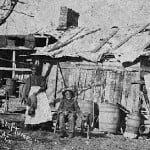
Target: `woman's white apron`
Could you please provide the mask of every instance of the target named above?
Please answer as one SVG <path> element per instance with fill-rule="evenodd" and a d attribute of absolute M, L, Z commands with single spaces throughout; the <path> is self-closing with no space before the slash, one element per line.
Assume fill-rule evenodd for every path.
<path fill-rule="evenodd" d="M 28 115 L 28 111 L 30 107 L 28 106 L 26 106 L 25 122 L 25 124 L 38 124 L 43 123 L 49 121 L 53 120 L 52 119 L 51 108 L 50 108 L 48 99 L 45 92 L 42 92 L 38 94 L 37 97 L 37 107 L 35 111 L 35 115 L 32 117 Z M 30 90 L 29 95 L 30 97 L 33 93 L 37 92 L 40 88 L 40 86 L 32 86 Z"/>

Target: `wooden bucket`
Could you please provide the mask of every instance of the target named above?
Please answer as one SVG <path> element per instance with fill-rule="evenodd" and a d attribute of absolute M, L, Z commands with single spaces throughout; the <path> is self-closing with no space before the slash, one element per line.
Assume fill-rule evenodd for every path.
<path fill-rule="evenodd" d="M 6 80 L 6 88 L 8 92 L 8 95 L 11 96 L 16 94 L 16 80 L 9 78 Z"/>
<path fill-rule="evenodd" d="M 140 115 L 137 113 L 130 113 L 132 114 L 128 114 L 126 120 L 126 128 L 125 132 L 129 133 L 138 134 L 139 133 L 140 121 L 141 123 Z"/>
<path fill-rule="evenodd" d="M 99 106 L 99 128 L 100 132 L 103 132 L 116 133 L 118 129 L 120 118 L 120 111 L 118 106 L 114 104 L 106 103 L 100 103 Z"/>

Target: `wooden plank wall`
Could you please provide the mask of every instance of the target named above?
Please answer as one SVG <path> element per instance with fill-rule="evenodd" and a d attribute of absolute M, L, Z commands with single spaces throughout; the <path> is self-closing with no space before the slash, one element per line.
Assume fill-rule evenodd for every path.
<path fill-rule="evenodd" d="M 138 84 L 131 84 L 132 81 L 139 80 L 140 76 L 138 71 L 136 72 L 112 69 L 105 69 L 96 65 L 93 67 L 87 65 L 85 66 L 81 64 L 81 65 L 77 66 L 73 65 L 70 63 L 65 64 L 65 63 L 61 64 L 62 71 L 66 82 L 67 86 L 71 86 L 78 90 L 79 96 L 78 94 L 78 99 L 81 100 L 90 100 L 99 103 L 106 101 L 110 102 L 115 104 L 118 103 L 122 105 L 127 109 L 132 112 L 134 112 L 138 111 L 139 101 L 139 89 L 140 89 Z M 49 97 L 49 99 L 52 99 L 54 95 L 55 88 L 56 72 L 56 65 L 54 65 L 49 76 L 48 81 L 48 87 L 47 94 Z M 61 97 L 61 91 L 64 87 L 63 81 L 60 73 L 59 71 L 57 90 L 57 97 Z"/>
<path fill-rule="evenodd" d="M 139 109 L 139 95 L 140 85 L 138 84 L 131 84 L 132 81 L 135 81 L 140 79 L 140 75 L 139 72 L 124 72 L 123 84 L 122 85 L 123 88 L 122 93 L 121 104 L 130 111 L 133 112 L 137 112 Z"/>

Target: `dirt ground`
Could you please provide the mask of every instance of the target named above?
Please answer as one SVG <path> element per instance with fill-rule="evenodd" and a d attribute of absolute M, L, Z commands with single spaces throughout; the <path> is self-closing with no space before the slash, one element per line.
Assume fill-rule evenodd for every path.
<path fill-rule="evenodd" d="M 150 140 L 145 140 L 144 138 L 136 139 L 128 139 L 123 137 L 123 135 L 105 134 L 92 134 L 90 139 L 86 139 L 88 138 L 82 136 L 82 135 L 78 133 L 77 132 L 75 137 L 71 139 L 67 138 L 59 138 L 59 134 L 57 132 L 54 136 L 54 133 L 52 132 L 38 130 L 36 131 L 29 131 L 21 130 L 21 132 L 30 137 L 30 140 L 28 140 L 19 135 L 15 135 L 15 133 L 14 132 L 10 133 L 10 130 L 2 129 L 0 131 L 0 150 L 122 150 L 150 150 Z M 4 136 L 4 132 L 5 130 L 5 134 Z"/>

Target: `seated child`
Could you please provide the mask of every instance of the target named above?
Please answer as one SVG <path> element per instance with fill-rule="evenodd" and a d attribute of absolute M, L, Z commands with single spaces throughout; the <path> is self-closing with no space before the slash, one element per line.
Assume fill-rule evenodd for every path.
<path fill-rule="evenodd" d="M 61 133 L 60 137 L 64 137 L 67 136 L 66 129 L 66 123 L 65 125 L 66 120 L 68 121 L 69 125 L 69 132 L 70 132 L 69 136 L 70 138 L 74 137 L 75 129 L 75 122 L 77 118 L 77 114 L 80 115 L 81 115 L 81 112 L 78 104 L 79 103 L 75 100 L 74 95 L 75 97 L 74 92 L 72 89 L 68 88 L 66 89 L 62 92 L 63 98 L 60 99 L 60 104 L 58 108 L 59 120 L 59 125 L 61 132 Z"/>

